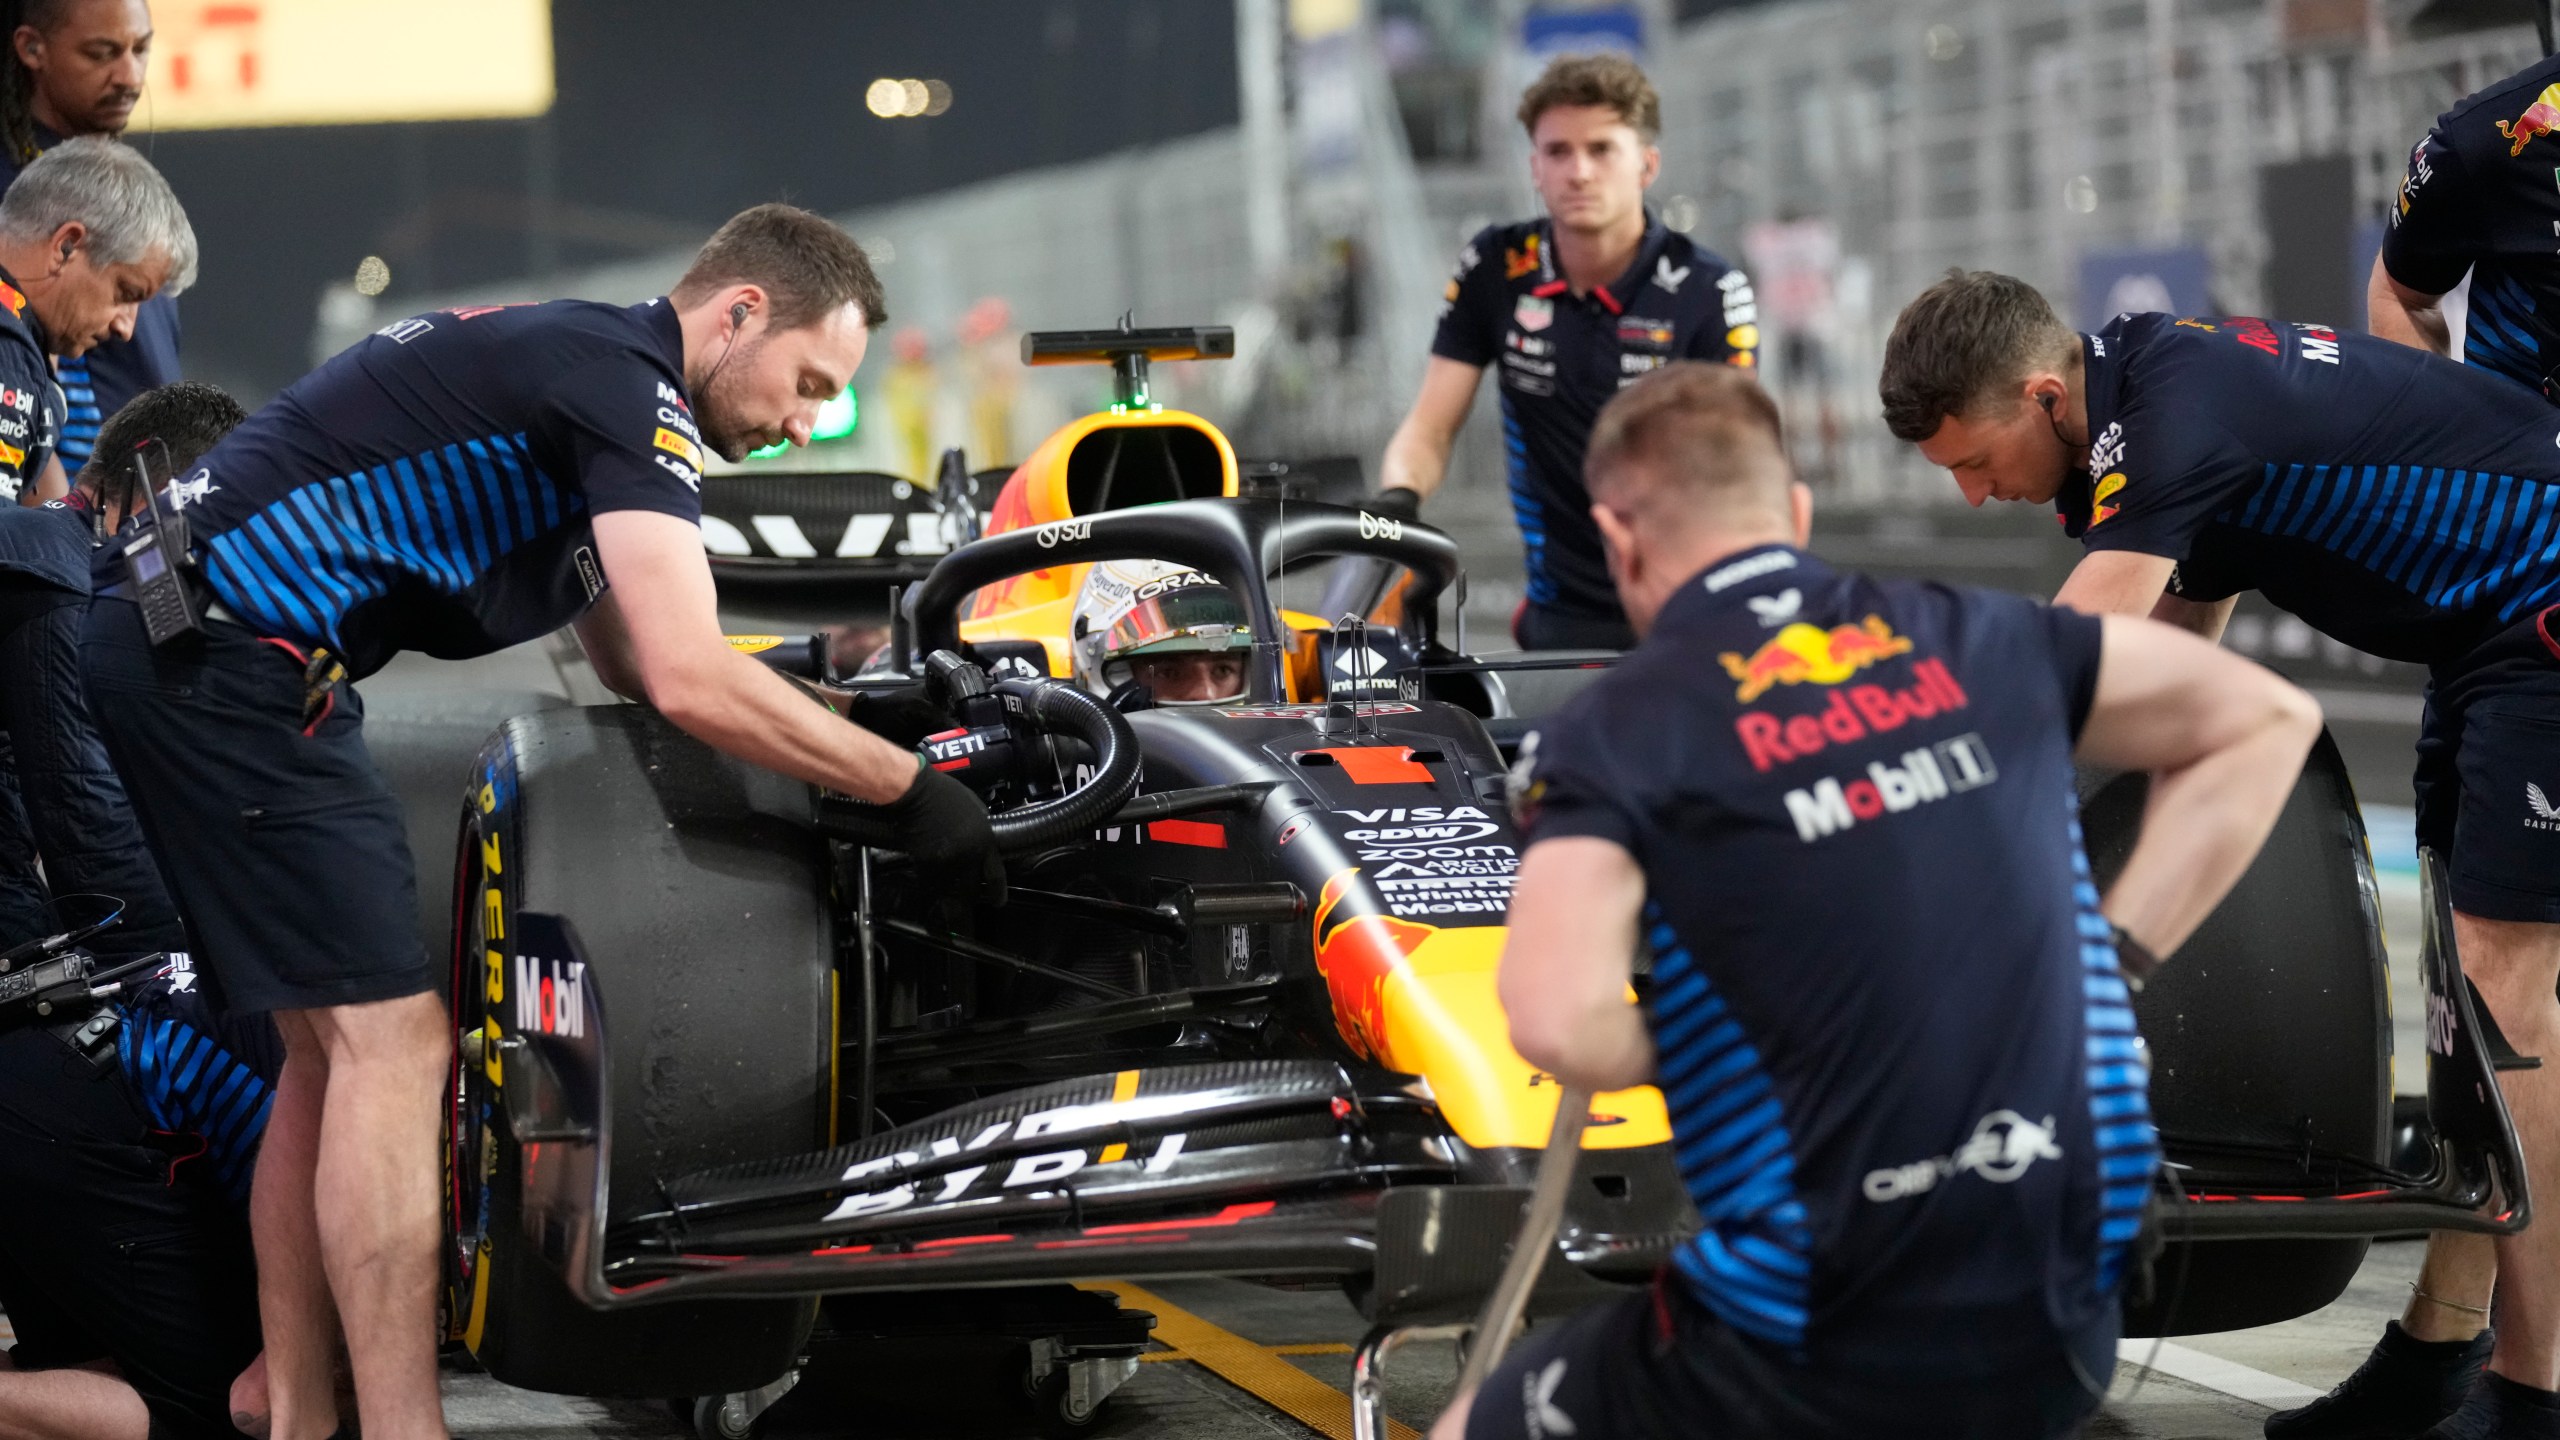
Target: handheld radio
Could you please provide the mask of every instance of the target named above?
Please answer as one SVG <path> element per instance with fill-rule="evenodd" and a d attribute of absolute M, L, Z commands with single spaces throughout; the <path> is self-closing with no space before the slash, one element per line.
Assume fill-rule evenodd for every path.
<path fill-rule="evenodd" d="M 133 458 L 126 505 L 129 514 L 133 506 L 132 490 L 138 488 L 143 506 L 141 522 L 123 545 L 122 558 L 128 587 L 141 611 L 149 641 L 155 648 L 204 631 L 202 607 L 191 579 L 197 564 L 192 554 L 187 523 L 178 507 L 163 508 L 158 492 L 172 479 L 166 446 L 156 438 L 138 448 Z"/>

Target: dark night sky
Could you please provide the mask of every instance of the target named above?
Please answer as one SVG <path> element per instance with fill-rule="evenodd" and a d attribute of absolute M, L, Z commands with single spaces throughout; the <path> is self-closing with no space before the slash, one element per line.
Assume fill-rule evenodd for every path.
<path fill-rule="evenodd" d="M 524 273 L 544 249 L 525 226 L 527 188 L 547 125 L 557 180 L 553 252 L 567 266 L 695 242 L 735 210 L 774 198 L 833 212 L 1234 123 L 1237 106 L 1231 5 L 1215 0 L 553 0 L 558 102 L 547 120 L 137 135 L 186 202 L 203 250 L 201 279 L 183 299 L 188 372 L 260 398 L 303 372 L 318 293 L 371 252 L 391 260 L 394 296 Z M 943 117 L 884 122 L 863 109 L 863 89 L 879 75 L 946 79 L 955 101 Z"/>

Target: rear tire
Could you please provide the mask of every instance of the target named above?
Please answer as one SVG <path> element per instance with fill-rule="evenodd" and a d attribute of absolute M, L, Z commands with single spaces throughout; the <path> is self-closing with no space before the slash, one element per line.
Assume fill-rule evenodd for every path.
<path fill-rule="evenodd" d="M 461 828 L 453 1007 L 459 1029 L 492 1037 L 515 1020 L 505 938 L 520 910 L 560 914 L 576 931 L 603 1007 L 612 1112 L 610 1202 L 618 1213 L 651 1203 L 655 1178 L 758 1157 L 803 1153 L 829 1144 L 835 1044 L 827 847 L 809 830 L 806 786 L 715 753 L 640 706 L 549 711 L 508 721 L 483 750 Z M 519 1227 L 520 1151 L 509 1131 L 495 1075 L 466 1065 L 457 1085 L 451 1156 L 457 1329 L 493 1377 L 523 1388 L 588 1395 L 715 1395 L 757 1389 L 791 1368 L 815 1315 L 815 1300 L 694 1300 L 602 1313 L 580 1303 Z"/>

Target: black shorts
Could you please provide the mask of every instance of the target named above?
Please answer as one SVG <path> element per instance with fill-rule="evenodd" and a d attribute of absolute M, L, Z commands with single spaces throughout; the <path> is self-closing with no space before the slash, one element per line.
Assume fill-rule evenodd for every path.
<path fill-rule="evenodd" d="M 0 1034 L 0 1299 L 17 1337 L 10 1358 L 18 1368 L 38 1370 L 111 1359 L 149 1408 L 153 1440 L 219 1436 L 237 1440 L 229 1420 L 229 1385 L 261 1350 L 254 1260 L 245 1215 L 223 1192 L 194 1139 L 154 1133 L 120 1069 L 94 1067 L 48 1030 L 29 1027 Z"/>
<path fill-rule="evenodd" d="M 1670 1286 L 1659 1284 L 1645 1292 L 1601 1304 L 1533 1331 L 1499 1364 L 1474 1398 L 1465 1433 L 1468 1440 L 1644 1440 L 1675 1436 L 1712 1440 L 1870 1440 L 1882 1435 L 1924 1440 L 2025 1440 L 2070 1435 L 2095 1411 L 2113 1367 L 2116 1330 L 2112 1313 L 2067 1356 L 2058 1349 L 2048 1363 L 2016 1375 L 1892 1384 L 1870 1375 L 1818 1371 L 1775 1354 L 1726 1326 Z"/>
<path fill-rule="evenodd" d="M 245 1011 L 308 1009 L 402 998 L 439 987 L 416 927 L 416 880 L 401 810 L 362 741 L 362 704 L 351 686 L 340 686 L 334 706 L 307 736 L 302 723 L 302 666 L 287 650 L 227 621 L 210 622 L 205 635 L 154 650 L 133 603 L 104 596 L 91 605 L 82 656 L 90 703 L 153 850 L 171 882 L 199 958 L 218 977 L 228 1004 Z"/>
<path fill-rule="evenodd" d="M 2457 662 L 2436 668 L 2430 679 L 2415 776 L 2417 840 L 2447 859 L 2453 909 L 2483 919 L 2560 924 L 2560 607 L 2552 607 L 2501 632 Z"/>

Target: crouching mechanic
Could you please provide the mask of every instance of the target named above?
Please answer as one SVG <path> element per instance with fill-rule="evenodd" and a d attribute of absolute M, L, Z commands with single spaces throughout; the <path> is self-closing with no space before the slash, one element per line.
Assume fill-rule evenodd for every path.
<path fill-rule="evenodd" d="M 2072 1433 L 2100 1401 L 2114 1361 L 2120 1290 L 2158 1156 L 2125 979 L 2175 950 L 2237 879 L 2269 831 L 2320 723 L 2310 698 L 2265 670 L 2164 625 L 2088 617 L 2011 595 L 1842 574 L 1805 552 L 1810 493 L 1790 483 L 1772 403 L 1746 375 L 1684 364 L 1641 379 L 1598 417 L 1586 477 L 1639 649 L 1538 731 L 1514 782 L 1531 840 L 1512 900 L 1500 993 L 1522 1056 L 1561 1079 L 1605 1091 L 1653 1080 L 1668 1100 L 1681 1172 L 1706 1223 L 1643 1295 L 1604 1304 L 1532 1336 L 1439 1424 L 1439 1439 L 1539 1436 L 2048 1436 Z M 2104 902 L 2093 886 L 2075 818 L 2073 760 L 2155 773 L 2143 836 Z M 1649 1003 L 1626 1003 L 1637 946 L 1652 954 Z"/>
<path fill-rule="evenodd" d="M 203 631 L 151 645 L 117 546 L 106 551 L 82 657 L 92 705 L 205 962 L 235 1007 L 275 1013 L 287 1053 L 252 1205 L 276 1440 L 322 1440 L 341 1423 L 330 1387 L 333 1310 L 348 1345 L 361 1428 L 373 1440 L 442 1440 L 435 1360 L 441 1116 L 449 1096 L 452 1032 L 415 924 L 415 877 L 399 806 L 366 751 L 355 681 L 405 650 L 465 659 L 575 625 L 602 679 L 720 751 L 891 809 L 904 850 L 958 902 L 1001 895 L 1002 869 L 984 807 L 967 789 L 896 746 L 809 703 L 790 682 L 725 643 L 699 529 L 702 449 L 732 458 L 785 439 L 805 444 L 819 406 L 849 384 L 884 305 L 869 259 L 843 231 L 808 212 L 773 204 L 742 212 L 713 235 L 668 296 L 629 308 L 576 301 L 433 312 L 392 323 L 284 391 L 175 482 L 207 608 Z"/>
<path fill-rule="evenodd" d="M 282 1056 L 273 1028 L 262 1015 L 217 1014 L 182 955 L 90 1022 L 89 1016 L 0 1030 L 0 1299 L 16 1337 L 0 1374 L 0 1431 L 18 1440 L 218 1440 L 264 1426 L 258 1299 L 247 1212 L 252 1171 Z"/>
<path fill-rule="evenodd" d="M 2550 809 L 2560 703 L 2560 421 L 2538 396 L 2483 370 L 2370 336 L 2250 319 L 2126 316 L 2093 335 L 2073 334 L 2025 282 L 1986 272 L 1955 272 L 1914 300 L 1897 322 L 1886 352 L 1881 391 L 1890 428 L 1952 473 L 1968 498 L 2051 503 L 2086 551 L 2056 601 L 2097 614 L 2151 614 L 2218 637 L 2239 591 L 2254 589 L 2328 636 L 2368 653 L 2430 666 L 2415 783 L 2418 839 L 2446 860 L 2460 963 L 2509 1041 L 2524 1055 L 2560 1055 L 2560 815 Z M 2433 1321 L 2425 1339 L 2394 1326 L 2367 1365 L 2323 1403 L 2269 1418 L 2270 1437 L 2560 1437 L 2560 1225 L 2540 1223 L 2494 1242 L 2497 1325 L 2493 1344 L 2470 1333 L 2488 1313 L 2493 1275 L 2480 1246 L 2432 1244 L 2410 1313 Z M 2548 1066 L 2499 1074 L 2536 1194 L 2560 1194 L 2560 1075 Z M 2489 1378 L 2474 1383 L 2486 1347 Z"/>
<path fill-rule="evenodd" d="M 1225 703 L 1242 697 L 1253 636 L 1242 607 L 1228 587 L 1208 575 L 1170 562 L 1117 560 L 1094 563 L 1080 590 L 1069 634 L 1077 678 L 1088 690 L 1119 702 L 1170 705 Z"/>

